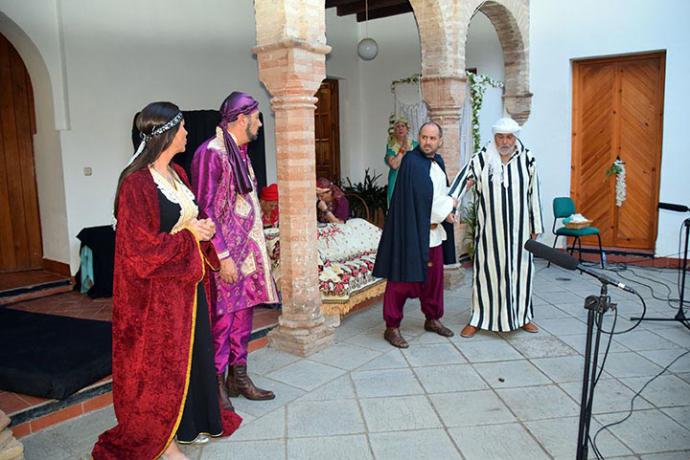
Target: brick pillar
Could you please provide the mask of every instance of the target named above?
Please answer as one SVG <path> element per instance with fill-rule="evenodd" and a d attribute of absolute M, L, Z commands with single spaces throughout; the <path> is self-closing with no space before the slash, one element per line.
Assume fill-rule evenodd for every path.
<path fill-rule="evenodd" d="M 428 107 L 430 118 L 443 128 L 443 144 L 440 149 L 440 153 L 444 160 L 448 177 L 451 182 L 460 169 L 460 117 L 465 98 L 466 82 L 466 76 L 422 76 L 422 95 Z M 456 286 L 463 280 L 463 273 L 454 267 L 446 267 L 445 277 L 447 285 Z M 454 230 L 456 253 L 458 256 L 462 249 L 460 225 L 456 224 Z"/>
<path fill-rule="evenodd" d="M 279 326 L 269 334 L 269 345 L 304 357 L 322 349 L 334 342 L 333 330 L 325 325 L 321 309 L 321 299 L 318 280 L 317 253 L 317 221 L 315 203 L 315 157 L 314 112 L 317 100 L 314 96 L 325 74 L 325 56 L 330 50 L 329 46 L 290 39 L 256 47 L 254 51 L 258 58 L 260 79 L 272 95 L 272 108 L 275 114 L 275 129 L 280 222 L 282 314 L 279 319 Z"/>
<path fill-rule="evenodd" d="M 13 437 L 11 430 L 9 429 L 10 419 L 4 412 L 0 411 L 0 460 L 24 460 L 23 449 L 23 445 Z"/>

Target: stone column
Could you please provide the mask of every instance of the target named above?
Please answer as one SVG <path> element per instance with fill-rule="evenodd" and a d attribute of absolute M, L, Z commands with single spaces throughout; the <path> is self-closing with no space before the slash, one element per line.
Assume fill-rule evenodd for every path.
<path fill-rule="evenodd" d="M 319 289 L 317 259 L 317 221 L 315 204 L 315 147 L 314 126 L 315 94 L 325 76 L 325 56 L 331 49 L 326 45 L 291 39 L 286 39 L 270 44 L 257 46 L 254 51 L 258 58 L 260 79 L 272 95 L 272 108 L 275 114 L 277 173 L 279 190 L 281 287 L 283 305 L 278 327 L 268 334 L 270 346 L 302 356 L 306 356 L 322 349 L 334 342 L 333 330 L 325 325 L 321 309 L 321 298 Z"/>
<path fill-rule="evenodd" d="M 0 460 L 23 460 L 24 458 L 22 444 L 14 438 L 11 430 L 9 429 L 10 419 L 4 412 L 0 411 Z"/>
<path fill-rule="evenodd" d="M 456 76 L 422 76 L 422 95 L 428 107 L 430 118 L 443 128 L 443 144 L 439 150 L 445 162 L 448 177 L 451 181 L 460 170 L 460 119 L 465 97 L 466 84 L 467 78 L 463 75 Z"/>
<path fill-rule="evenodd" d="M 443 144 L 440 149 L 440 153 L 446 165 L 446 172 L 451 182 L 460 170 L 460 124 L 461 112 L 465 98 L 466 83 L 467 79 L 463 74 L 454 76 L 423 76 L 421 81 L 423 98 L 428 107 L 430 118 L 441 126 L 443 130 Z M 458 266 L 446 266 L 445 273 L 446 286 L 457 286 L 463 281 L 463 273 Z M 459 256 L 462 248 L 460 225 L 456 223 L 454 230 L 456 253 Z"/>

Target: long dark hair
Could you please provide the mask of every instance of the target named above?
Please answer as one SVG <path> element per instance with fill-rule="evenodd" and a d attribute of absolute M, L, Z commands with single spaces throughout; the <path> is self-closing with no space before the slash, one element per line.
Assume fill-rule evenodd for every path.
<path fill-rule="evenodd" d="M 121 173 L 118 182 L 114 205 L 114 214 L 116 218 L 118 213 L 119 194 L 121 185 L 126 178 L 133 173 L 145 167 L 157 160 L 161 153 L 170 146 L 180 127 L 180 122 L 176 126 L 156 136 L 148 137 L 144 148 L 141 154 L 128 166 Z M 150 136 L 152 132 L 174 118 L 180 111 L 178 106 L 170 102 L 153 102 L 144 107 L 136 119 L 136 127 L 142 135 Z"/>

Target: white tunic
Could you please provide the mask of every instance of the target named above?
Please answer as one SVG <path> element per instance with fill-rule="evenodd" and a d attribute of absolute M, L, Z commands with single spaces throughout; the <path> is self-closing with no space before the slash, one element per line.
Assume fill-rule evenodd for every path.
<path fill-rule="evenodd" d="M 448 189 L 446 175 L 436 162 L 432 161 L 429 174 L 433 185 L 433 197 L 430 221 L 432 225 L 430 230 L 429 247 L 432 248 L 440 245 L 448 238 L 445 230 L 441 224 L 448 216 L 452 212 L 453 204 L 453 200 L 448 194 Z"/>

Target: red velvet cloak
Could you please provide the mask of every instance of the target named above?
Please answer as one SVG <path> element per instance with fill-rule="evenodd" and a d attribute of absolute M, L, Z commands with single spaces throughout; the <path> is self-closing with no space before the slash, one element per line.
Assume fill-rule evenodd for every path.
<path fill-rule="evenodd" d="M 116 239 L 113 296 L 113 401 L 118 424 L 100 436 L 92 454 L 95 460 L 156 460 L 165 450 L 174 437 L 181 419 L 190 377 L 197 303 L 197 286 L 202 281 L 210 304 L 209 269 L 218 271 L 219 262 L 212 244 L 205 242 L 200 244 L 188 229 L 175 234 L 161 233 L 159 204 L 157 188 L 148 169 L 142 169 L 126 177 L 120 188 Z M 223 420 L 223 437 L 232 434 L 241 423 L 241 418 L 233 412 L 220 410 Z M 178 174 L 189 187 L 184 171 L 175 165 Z"/>

